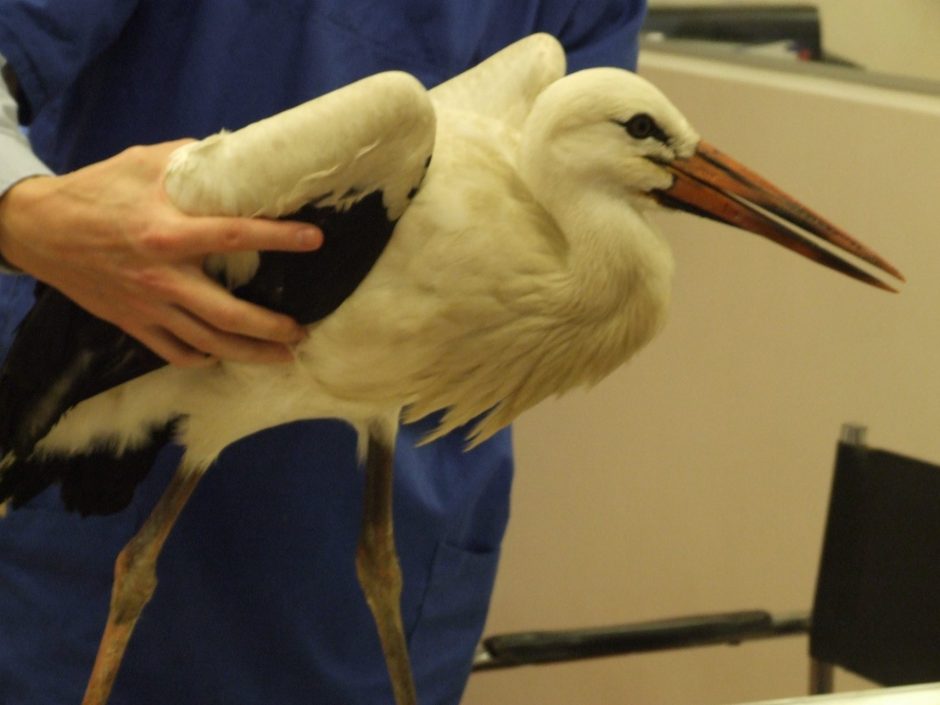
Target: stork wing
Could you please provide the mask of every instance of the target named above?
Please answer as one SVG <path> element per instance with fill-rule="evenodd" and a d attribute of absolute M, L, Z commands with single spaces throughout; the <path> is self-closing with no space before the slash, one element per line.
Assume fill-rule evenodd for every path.
<path fill-rule="evenodd" d="M 419 187 L 431 159 L 435 133 L 435 114 L 427 93 L 417 80 L 405 73 L 389 72 L 372 76 L 234 133 L 218 135 L 182 148 L 173 157 L 164 182 L 171 200 L 185 212 L 196 215 L 285 216 L 314 223 L 324 229 L 325 243 L 319 251 L 304 254 L 265 252 L 253 261 L 238 255 L 216 256 L 210 266 L 221 273 L 239 296 L 292 316 L 302 323 L 311 323 L 331 313 L 360 283 L 383 250 L 397 222 Z"/>
<path fill-rule="evenodd" d="M 425 173 L 433 149 L 435 117 L 425 89 L 413 78 L 400 72 L 375 75 L 233 133 L 223 133 L 186 146 L 173 155 L 164 183 L 169 197 L 180 209 L 193 215 L 288 216 L 317 224 L 324 229 L 325 244 L 317 253 L 248 253 L 212 257 L 211 269 L 228 282 L 239 296 L 294 316 L 305 324 L 329 314 L 354 290 L 379 256 Z M 23 459 L 66 411 L 77 403 L 166 364 L 143 346 L 113 326 L 92 316 L 51 288 L 40 287 L 37 302 L 20 327 L 0 374 L 0 449 Z"/>
<path fill-rule="evenodd" d="M 553 36 L 542 33 L 529 36 L 512 44 L 488 58 L 475 67 L 433 88 L 430 93 L 435 104 L 445 108 L 473 112 L 505 122 L 516 129 L 520 128 L 535 99 L 548 85 L 565 75 L 566 67 L 565 53 L 560 43 Z"/>

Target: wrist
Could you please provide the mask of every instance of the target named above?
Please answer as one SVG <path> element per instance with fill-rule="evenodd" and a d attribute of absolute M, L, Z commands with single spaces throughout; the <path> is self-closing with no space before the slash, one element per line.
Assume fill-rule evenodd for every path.
<path fill-rule="evenodd" d="M 41 208 L 41 203 L 47 186 L 44 182 L 52 179 L 46 175 L 27 176 L 9 187 L 0 197 L 0 261 L 0 265 L 14 272 L 25 271 L 21 258 L 24 249 L 22 245 L 30 235 L 28 231 L 31 222 L 35 222 L 31 213 L 35 213 L 37 205 Z"/>

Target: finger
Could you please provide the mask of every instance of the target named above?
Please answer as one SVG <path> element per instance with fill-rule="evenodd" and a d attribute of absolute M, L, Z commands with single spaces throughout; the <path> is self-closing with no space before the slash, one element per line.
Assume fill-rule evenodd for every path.
<path fill-rule="evenodd" d="M 240 299 L 205 274 L 197 263 L 182 263 L 175 266 L 162 266 L 139 274 L 138 283 L 143 291 L 135 300 L 146 302 L 147 313 L 144 320 L 172 330 L 167 319 L 170 311 L 179 309 L 215 330 L 265 342 L 290 345 L 300 342 L 306 335 L 305 329 L 291 317 Z M 197 344 L 197 349 L 212 352 Z"/>
<path fill-rule="evenodd" d="M 181 341 L 194 349 L 218 359 L 246 363 L 279 363 L 288 362 L 293 359 L 293 354 L 288 346 L 230 333 L 216 329 L 185 311 L 169 309 L 166 313 L 165 320 L 166 330 Z"/>
<path fill-rule="evenodd" d="M 161 303 L 162 296 L 150 293 L 142 298 L 140 292 L 121 291 L 117 296 L 110 290 L 104 292 L 93 286 L 88 286 L 87 281 L 80 279 L 62 291 L 80 306 L 92 314 L 109 322 L 135 339 L 170 364 L 181 367 L 205 366 L 217 361 L 175 337 L 160 325 L 161 311 L 170 307 L 165 302 Z"/>
<path fill-rule="evenodd" d="M 215 364 L 218 360 L 210 355 L 197 350 L 177 338 L 165 330 L 154 326 L 133 330 L 129 329 L 125 331 L 170 364 L 179 367 L 203 367 Z"/>
<path fill-rule="evenodd" d="M 182 215 L 173 227 L 165 227 L 143 235 L 141 241 L 144 247 L 156 253 L 168 254 L 180 258 L 204 255 L 217 252 L 255 251 L 266 250 L 299 252 L 317 250 L 323 243 L 323 232 L 308 223 L 292 221 L 281 221 L 259 218 L 241 218 L 206 216 L 191 217 Z"/>
<path fill-rule="evenodd" d="M 164 155 L 168 157 L 179 148 L 196 141 L 194 138 L 188 137 L 163 142 L 150 145 L 146 148 L 151 150 L 158 155 Z"/>
<path fill-rule="evenodd" d="M 217 330 L 265 342 L 293 345 L 304 339 L 307 331 L 291 317 L 238 298 L 222 286 L 205 275 L 200 269 L 187 265 L 182 271 L 189 275 L 185 285 L 177 286 L 172 295 L 172 301 L 180 308 Z"/>

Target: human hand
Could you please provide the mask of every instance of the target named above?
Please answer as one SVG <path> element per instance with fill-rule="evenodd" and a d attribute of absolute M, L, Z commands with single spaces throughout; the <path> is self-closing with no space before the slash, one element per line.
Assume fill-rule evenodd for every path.
<path fill-rule="evenodd" d="M 291 360 L 289 346 L 302 340 L 304 329 L 291 318 L 238 299 L 203 272 L 203 261 L 209 253 L 255 250 L 308 251 L 322 245 L 322 233 L 309 224 L 261 219 L 187 216 L 172 205 L 163 189 L 162 176 L 170 154 L 188 140 L 127 149 L 114 157 L 61 176 L 28 178 L 12 187 L 0 200 L 0 253 L 8 262 L 52 286 L 95 315 L 114 324 L 174 365 L 195 366 L 216 358 L 247 362 L 275 362 Z"/>

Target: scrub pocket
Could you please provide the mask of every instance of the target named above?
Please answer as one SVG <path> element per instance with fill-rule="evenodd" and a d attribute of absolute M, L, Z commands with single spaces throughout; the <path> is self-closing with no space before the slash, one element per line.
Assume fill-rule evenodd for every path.
<path fill-rule="evenodd" d="M 415 674 L 421 689 L 419 693 L 421 703 L 429 705 L 456 705 L 460 699 L 470 672 L 474 651 L 479 641 L 487 613 L 500 551 L 477 552 L 441 543 L 436 551 L 427 591 L 416 626 L 411 634 L 409 647 L 415 667 L 421 670 Z"/>

